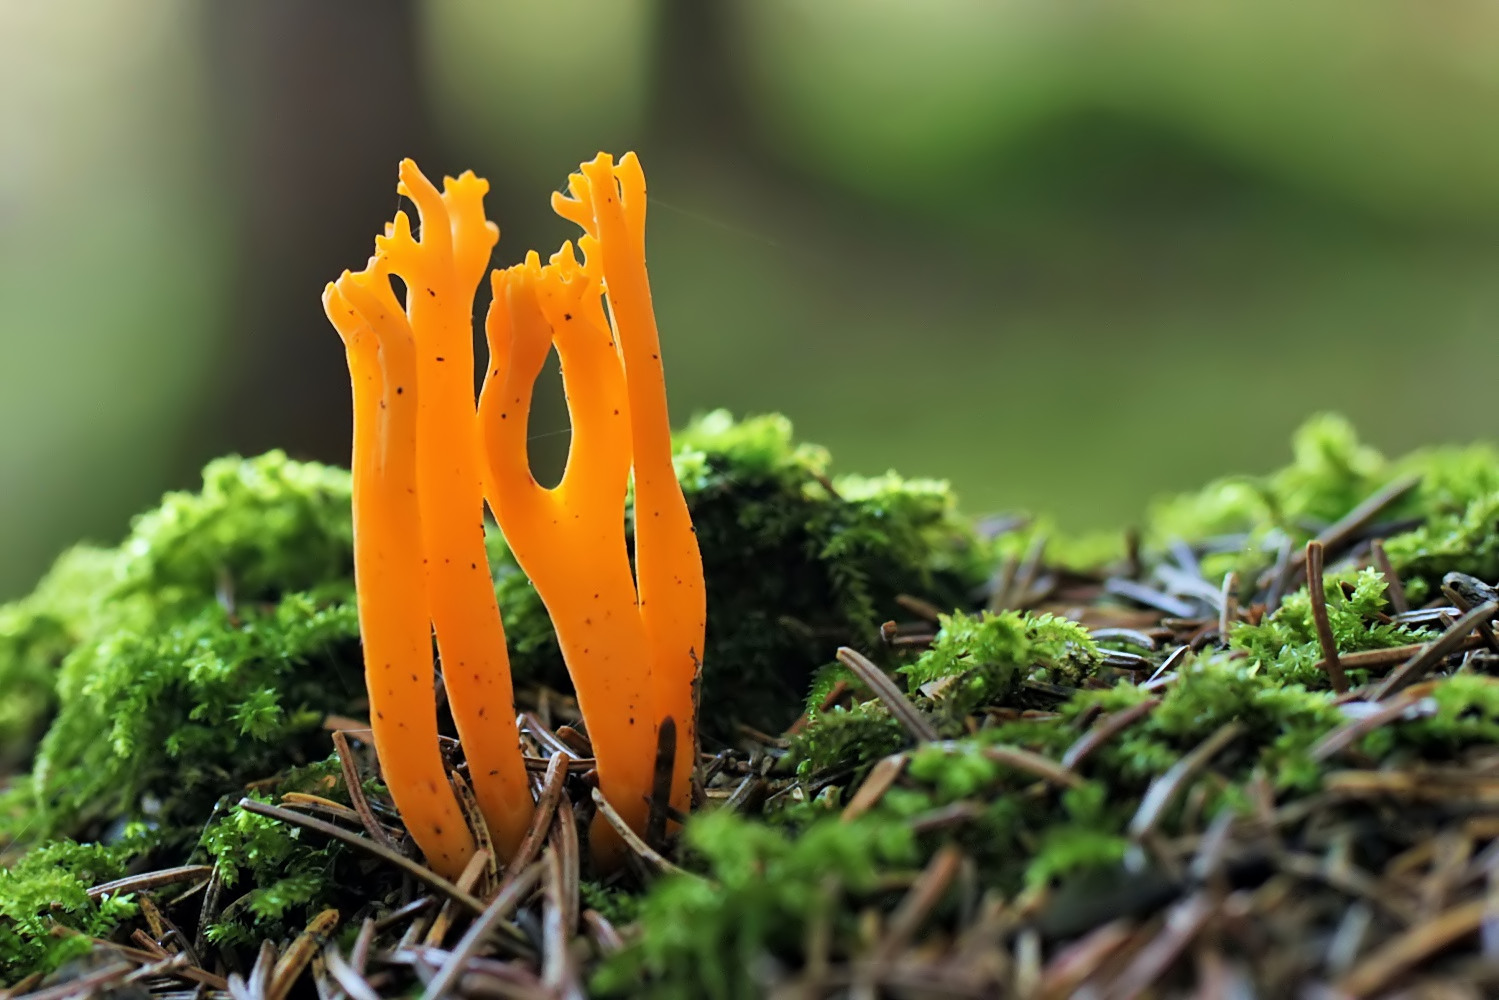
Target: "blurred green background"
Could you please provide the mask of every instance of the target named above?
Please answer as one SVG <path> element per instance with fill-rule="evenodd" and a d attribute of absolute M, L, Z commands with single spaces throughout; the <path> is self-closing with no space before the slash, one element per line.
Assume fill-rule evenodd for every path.
<path fill-rule="evenodd" d="M 472 167 L 494 184 L 488 207 L 503 229 L 497 264 L 573 235 L 547 208 L 548 192 L 596 149 L 640 151 L 651 183 L 650 261 L 676 419 L 710 407 L 786 411 L 804 436 L 830 445 L 842 470 L 948 476 L 971 511 L 1038 508 L 1077 528 L 1127 524 L 1152 494 L 1281 461 L 1290 428 L 1316 409 L 1342 409 L 1382 449 L 1490 435 L 1493 338 L 1499 323 L 1499 8 L 1488 2 L 1118 0 L 1106 5 L 1042 0 L 319 0 L 0 2 L 0 597 L 24 591 L 58 550 L 81 537 L 109 541 L 165 488 L 191 485 L 206 458 L 281 446 L 300 456 L 346 461 L 349 397 L 341 347 L 317 305 L 322 283 L 366 258 L 373 235 L 396 208 L 395 162 L 413 154 L 431 175 Z M 532 431 L 555 463 L 566 438 L 555 395 L 533 415 Z"/>

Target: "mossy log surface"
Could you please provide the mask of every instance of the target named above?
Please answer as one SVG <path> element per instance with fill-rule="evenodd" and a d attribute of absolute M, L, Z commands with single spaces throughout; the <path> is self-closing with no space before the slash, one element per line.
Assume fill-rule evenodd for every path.
<path fill-rule="evenodd" d="M 445 883 L 424 869 L 391 810 L 365 738 L 346 472 L 269 455 L 211 463 L 200 492 L 168 495 L 116 548 L 78 547 L 29 596 L 0 610 L 0 997 L 66 1000 L 104 991 L 165 997 L 409 996 L 942 997 L 1491 995 L 1499 991 L 1489 903 L 1499 841 L 1499 556 L 1499 451 L 1481 444 L 1387 459 L 1361 444 L 1342 420 L 1319 416 L 1297 433 L 1290 465 L 1270 475 L 1234 477 L 1156 504 L 1132 531 L 1074 539 L 1024 516 L 968 522 L 941 482 L 831 476 L 826 453 L 795 441 L 785 420 L 708 415 L 679 435 L 677 465 L 700 538 L 710 596 L 702 752 L 694 810 L 679 838 L 637 846 L 627 871 L 602 879 L 587 869 L 586 833 L 597 810 L 586 740 L 543 607 L 497 536 L 491 550 L 518 683 L 527 752 L 541 802 L 528 856 Z M 463 773 L 462 745 L 449 741 L 451 767 Z"/>

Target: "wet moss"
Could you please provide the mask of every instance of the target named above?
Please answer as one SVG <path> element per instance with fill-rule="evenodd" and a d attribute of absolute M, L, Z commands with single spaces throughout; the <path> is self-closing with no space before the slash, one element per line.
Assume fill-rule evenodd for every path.
<path fill-rule="evenodd" d="M 197 824 L 223 782 L 266 776 L 306 756 L 307 740 L 326 711 L 350 708 L 361 697 L 353 607 L 348 475 L 273 452 L 255 459 L 220 458 L 206 467 L 202 492 L 167 494 L 160 507 L 136 519 L 125 542 L 113 549 L 82 547 L 66 554 L 32 595 L 0 610 L 0 684 L 20 695 L 0 718 L 0 744 L 26 748 L 40 721 L 56 712 L 36 751 L 31 776 L 10 793 L 10 811 L 24 810 L 27 836 L 96 834 L 110 823 L 148 818 L 157 825 Z"/>
<path fill-rule="evenodd" d="M 0 983 L 13 983 L 34 971 L 49 970 L 90 951 L 92 937 L 105 937 L 138 911 L 129 896 L 89 897 L 88 888 L 123 876 L 129 859 L 141 851 L 145 838 L 139 831 L 115 845 L 81 844 L 62 838 L 37 847 L 11 866 L 0 865 Z"/>
<path fill-rule="evenodd" d="M 727 1000 L 764 996 L 764 984 L 756 981 L 753 969 L 796 968 L 807 959 L 807 927 L 814 921 L 823 922 L 830 956 L 849 954 L 859 935 L 854 902 L 879 892 L 881 874 L 915 861 L 916 848 L 908 829 L 892 824 L 822 822 L 791 836 L 783 830 L 723 813 L 705 815 L 691 825 L 687 844 L 706 875 L 667 879 L 641 903 L 640 926 L 655 929 L 605 967 L 591 985 L 602 995 Z"/>
<path fill-rule="evenodd" d="M 639 917 L 630 945 L 602 967 L 595 987 L 632 996 L 758 996 L 757 976 L 805 962 L 810 941 L 837 957 L 869 946 L 858 909 L 889 910 L 917 869 L 950 844 L 962 847 L 985 891 L 1004 896 L 1056 887 L 1060 895 L 1143 875 L 1136 819 L 1150 790 L 1205 742 L 1229 732 L 1192 794 L 1163 802 L 1153 830 L 1170 837 L 1223 810 L 1244 810 L 1263 781 L 1285 802 L 1316 794 L 1346 759 L 1314 760 L 1307 750 L 1351 718 L 1327 689 L 1305 587 L 1255 624 L 1236 624 L 1226 644 L 1175 660 L 1176 681 L 1152 688 L 1113 671 L 1087 628 L 1044 612 L 973 613 L 985 580 L 1047 530 L 1036 526 L 982 543 L 941 484 L 887 477 L 830 479 L 828 455 L 794 440 L 784 419 L 712 415 L 682 433 L 677 461 L 703 548 L 711 600 L 703 698 L 708 732 L 727 739 L 737 719 L 776 733 L 804 710 L 808 720 L 775 773 L 800 779 L 755 819 L 708 810 L 688 822 L 684 863 L 698 874 L 663 879 L 642 896 L 593 884 L 586 898 L 621 923 Z M 130 900 L 91 900 L 84 889 L 137 865 L 216 860 L 225 879 L 227 906 L 209 936 L 227 946 L 289 935 L 324 905 L 351 911 L 396 889 L 393 880 L 355 856 L 234 806 L 247 782 L 271 778 L 258 795 L 305 790 L 346 802 L 319 723 L 327 712 L 357 712 L 362 691 L 352 597 L 347 474 L 274 455 L 214 462 L 199 493 L 171 495 L 117 547 L 75 549 L 29 597 L 0 610 L 0 761 L 34 756 L 34 767 L 0 801 L 0 982 L 58 964 L 81 946 L 57 927 L 106 936 L 134 914 Z M 1491 448 L 1434 449 L 1391 461 L 1359 442 L 1345 422 L 1323 416 L 1298 432 L 1290 465 L 1269 475 L 1231 478 L 1155 507 L 1146 525 L 1146 558 L 1174 539 L 1218 539 L 1202 565 L 1211 580 L 1233 568 L 1247 581 L 1384 486 L 1413 474 L 1420 482 L 1382 513 L 1390 559 L 1418 602 L 1449 570 L 1499 578 L 1499 454 Z M 1401 717 L 1356 740 L 1346 755 L 1391 766 L 1444 763 L 1499 740 L 1499 684 L 1478 655 L 1464 671 L 1438 680 Z M 1336 642 L 1344 653 L 1402 645 L 1429 635 L 1391 622 L 1384 578 L 1365 570 L 1328 573 L 1324 589 Z M 518 676 L 566 685 L 544 608 L 496 539 L 497 583 Z M 897 681 L 942 737 L 923 747 L 844 668 L 825 666 L 837 645 L 861 647 Z M 917 656 L 879 646 L 879 622 L 900 615 L 896 595 L 913 594 L 949 611 L 930 649 Z M 1059 781 L 1024 753 L 1058 763 L 1101 716 L 1131 710 L 1144 712 Z M 876 760 L 902 753 L 902 774 L 860 821 L 843 822 L 842 807 Z M 973 912 L 973 900 L 944 899 L 933 913 L 938 924 Z M 1048 565 L 1103 547 L 1056 538 Z M 823 707 L 840 681 L 845 695 Z"/>

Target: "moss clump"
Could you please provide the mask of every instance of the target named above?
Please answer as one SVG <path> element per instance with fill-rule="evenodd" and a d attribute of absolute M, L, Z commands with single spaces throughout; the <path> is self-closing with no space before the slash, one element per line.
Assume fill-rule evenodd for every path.
<path fill-rule="evenodd" d="M 805 962 L 806 928 L 812 920 L 824 921 L 831 958 L 851 954 L 858 939 L 854 902 L 878 892 L 881 873 L 912 863 L 917 853 L 909 830 L 895 824 L 821 822 L 793 837 L 780 830 L 723 812 L 703 816 L 690 825 L 687 842 L 708 877 L 689 876 L 666 879 L 644 901 L 640 913 L 643 938 L 604 967 L 592 985 L 599 993 L 619 996 L 732 1000 L 764 996 L 764 985 L 746 972 L 772 964 L 796 969 Z"/>
<path fill-rule="evenodd" d="M 194 617 L 212 602 L 249 606 L 278 599 L 281 594 L 349 581 L 352 571 L 352 532 L 349 473 L 321 465 L 292 461 L 279 451 L 248 460 L 232 457 L 216 460 L 204 469 L 202 491 L 169 493 L 158 508 L 137 518 L 127 539 L 113 550 L 82 546 L 64 555 L 31 596 L 0 608 L 0 716 L 0 765 L 25 759 L 51 712 L 56 708 L 55 682 L 66 656 L 123 633 L 164 635 L 178 621 Z"/>
<path fill-rule="evenodd" d="M 1418 480 L 1416 487 L 1380 513 L 1381 520 L 1418 522 L 1412 530 L 1393 534 L 1384 544 L 1391 563 L 1404 580 L 1412 602 L 1421 602 L 1448 571 L 1464 572 L 1490 581 L 1499 575 L 1499 450 L 1490 444 L 1422 449 L 1393 461 L 1361 442 L 1350 424 L 1338 415 L 1324 414 L 1309 419 L 1293 436 L 1293 462 L 1268 476 L 1236 476 L 1218 480 L 1196 493 L 1168 498 L 1154 505 L 1147 523 L 1146 541 L 1160 546 L 1173 539 L 1201 540 L 1216 536 L 1237 540 L 1237 544 L 1203 558 L 1204 576 L 1215 581 L 1232 569 L 1245 581 L 1271 565 L 1281 544 L 1301 545 L 1378 490 L 1410 475 Z"/>
<path fill-rule="evenodd" d="M 872 646 L 881 622 L 900 613 L 895 596 L 910 593 L 944 607 L 965 607 L 990 570 L 991 556 L 956 508 L 946 484 L 895 476 L 829 478 L 829 457 L 821 447 L 793 442 L 791 423 L 776 414 L 736 422 L 721 410 L 696 420 L 678 435 L 675 462 L 702 550 L 709 603 L 702 700 L 704 733 L 724 737 L 735 720 L 774 730 L 793 720 L 812 673 L 837 645 Z M 518 674 L 562 684 L 565 677 L 549 620 L 524 575 L 496 539 L 499 593 Z"/>
<path fill-rule="evenodd" d="M 82 548 L 66 555 L 33 595 L 0 611 L 0 681 L 17 684 L 27 707 L 8 716 L 14 741 L 24 741 L 21 723 L 55 707 L 56 718 L 38 750 L 32 774 L 8 794 L 0 837 L 97 836 L 108 824 L 145 818 L 162 830 L 197 830 L 207 809 L 227 788 L 306 759 L 323 714 L 351 708 L 360 696 L 351 577 L 351 538 L 348 474 L 270 453 L 255 459 L 226 458 L 208 465 L 201 494 L 169 493 L 159 508 L 137 519 L 127 540 L 114 550 Z"/>
<path fill-rule="evenodd" d="M 1245 651 L 1253 662 L 1264 664 L 1276 679 L 1318 688 L 1328 686 L 1327 673 L 1317 665 L 1323 656 L 1315 628 L 1309 591 L 1304 587 L 1287 597 L 1275 612 L 1257 625 L 1238 624 L 1231 631 L 1231 647 Z M 1357 571 L 1325 575 L 1324 582 L 1328 618 L 1340 654 L 1406 645 L 1427 638 L 1427 631 L 1392 624 L 1380 617 L 1391 611 L 1385 597 L 1388 583 L 1377 569 L 1367 568 Z M 1349 682 L 1362 685 L 1368 678 L 1366 670 L 1352 670 Z"/>
<path fill-rule="evenodd" d="M 965 614 L 943 615 L 940 628 L 931 648 L 903 670 L 914 692 L 928 696 L 939 716 L 952 727 L 985 705 L 1000 704 L 1012 696 L 1023 680 L 1030 679 L 1075 686 L 1092 673 L 1101 660 L 1101 654 L 1087 629 L 1069 620 L 1052 615 L 1008 611 L 996 614 L 984 611 L 979 617 Z"/>
<path fill-rule="evenodd" d="M 931 839 L 928 850 L 955 837 L 985 870 L 989 880 L 1010 890 L 1084 867 L 1082 858 L 1112 865 L 1127 839 L 1127 824 L 1150 784 L 1225 725 L 1236 723 L 1245 729 L 1240 738 L 1212 762 L 1219 792 L 1202 805 L 1209 813 L 1236 800 L 1232 789 L 1258 769 L 1275 776 L 1278 785 L 1305 791 L 1315 786 L 1319 772 L 1305 768 L 1305 749 L 1342 720 L 1329 695 L 1282 682 L 1241 658 L 1216 652 L 1193 658 L 1144 719 L 1098 749 L 1077 772 L 1086 781 L 1074 788 L 1049 787 L 1039 775 L 994 749 L 1018 749 L 1059 761 L 1083 732 L 1082 721 L 1141 704 L 1153 696 L 1133 683 L 1077 692 L 1050 720 L 1015 720 L 981 730 L 974 735 L 914 750 L 902 789 L 885 797 L 875 815 L 909 821 L 935 809 L 966 803 L 974 810 L 969 820 Z"/>
<path fill-rule="evenodd" d="M 271 453 L 253 459 L 223 458 L 206 467 L 202 492 L 168 494 L 159 508 L 136 519 L 126 540 L 115 549 L 80 547 L 65 555 L 33 594 L 0 610 L 0 755 L 35 756 L 33 768 L 0 799 L 0 845 L 15 862 L 0 875 L 0 966 L 6 977 L 52 968 L 86 939 L 49 937 L 48 929 L 59 925 L 102 935 L 132 911 L 124 901 L 90 902 L 83 889 L 122 873 L 125 865 L 148 856 L 185 860 L 219 797 L 326 753 L 320 722 L 328 712 L 351 711 L 362 698 L 354 607 L 348 474 Z M 268 866 L 254 876 L 265 899 L 288 898 L 287 871 L 271 879 Z M 294 853 L 283 852 L 279 863 L 312 879 L 315 867 L 296 868 Z M 234 843 L 222 821 L 209 829 L 224 843 Z M 43 740 L 33 747 L 39 724 L 55 714 Z M 107 847 L 57 837 L 108 841 Z M 55 898 L 61 908 L 33 904 Z"/>
<path fill-rule="evenodd" d="M 1086 629 L 1074 622 L 1047 613 L 995 612 L 975 615 L 960 612 L 943 616 L 932 646 L 911 663 L 897 669 L 907 678 L 909 697 L 946 737 L 962 735 L 967 720 L 986 706 L 1006 704 L 1027 678 L 1070 686 L 1082 683 L 1099 665 L 1102 654 Z M 877 699 L 822 711 L 822 704 L 838 681 L 863 689 L 848 671 L 837 665 L 821 672 L 806 703 L 807 726 L 792 743 L 792 755 L 803 775 L 839 768 L 852 769 L 857 775 L 880 758 L 909 744 L 910 736 Z"/>
<path fill-rule="evenodd" d="M 1324 413 L 1308 420 L 1293 436 L 1293 461 L 1287 466 L 1265 477 L 1235 476 L 1216 481 L 1195 493 L 1165 499 L 1153 506 L 1148 523 L 1147 541 L 1163 543 L 1173 539 L 1199 539 L 1246 532 L 1261 540 L 1276 529 L 1294 536 L 1314 534 L 1318 527 L 1340 517 L 1398 474 L 1378 452 L 1360 443 L 1352 426 L 1342 417 Z"/>
<path fill-rule="evenodd" d="M 1382 727 L 1364 737 L 1359 744 L 1363 752 L 1393 765 L 1418 760 L 1448 761 L 1468 747 L 1491 747 L 1499 743 L 1499 677 L 1476 674 L 1455 674 L 1434 687 L 1409 718 L 1394 726 Z"/>
<path fill-rule="evenodd" d="M 329 583 L 348 583 L 352 576 L 351 480 L 347 471 L 325 465 L 293 461 L 280 451 L 273 451 L 252 459 L 229 457 L 213 461 L 204 468 L 202 491 L 168 493 L 159 507 L 137 518 L 127 539 L 117 551 L 115 599 L 138 594 L 157 607 L 181 604 L 193 608 L 215 597 L 239 604 L 274 600 L 283 593 L 314 589 Z"/>
<path fill-rule="evenodd" d="M 844 769 L 853 774 L 861 774 L 880 759 L 909 745 L 910 735 L 878 700 L 869 700 L 849 706 L 840 705 L 816 714 L 815 722 L 796 736 L 791 745 L 791 759 L 797 761 L 798 771 L 803 775 Z"/>
<path fill-rule="evenodd" d="M 1151 785 L 1226 725 L 1238 726 L 1238 736 L 1218 753 L 1194 792 L 1167 805 L 1155 829 L 1169 838 L 1225 809 L 1245 808 L 1247 782 L 1264 775 L 1284 802 L 1319 791 L 1326 770 L 1340 765 L 1314 763 L 1307 752 L 1316 741 L 1348 720 L 1329 694 L 1286 681 L 1295 663 L 1256 662 L 1237 652 L 1219 651 L 1188 657 L 1177 681 L 1156 694 L 1132 683 L 1079 691 L 1050 718 L 1014 720 L 910 751 L 907 769 L 867 816 L 851 825 L 822 809 L 798 808 L 774 814 L 768 827 L 719 813 L 694 817 L 687 834 L 708 882 L 694 876 L 665 879 L 642 902 L 641 938 L 608 964 L 598 983 L 618 989 L 643 973 L 654 977 L 643 996 L 740 996 L 709 970 L 731 960 L 739 969 L 799 967 L 803 942 L 829 918 L 834 956 L 854 947 L 846 922 L 862 900 L 836 895 L 843 865 L 855 858 L 862 887 L 894 882 L 947 845 L 957 845 L 978 865 L 980 884 L 1004 894 L 1058 886 L 1055 921 L 1070 920 L 1101 887 L 1162 876 L 1129 872 L 1124 863 L 1138 842 L 1129 827 Z M 1361 738 L 1354 749 L 1392 764 L 1426 755 L 1441 758 L 1498 740 L 1499 680 L 1458 674 L 1437 687 L 1430 710 Z M 1153 710 L 1088 756 L 1073 787 L 1056 786 L 1002 751 L 1024 750 L 1057 762 L 1099 714 L 1130 709 L 1155 699 Z M 987 662 L 997 633 L 1019 634 L 972 620 L 948 633 L 946 648 L 928 663 Z M 845 837 L 865 846 L 904 835 L 900 852 L 851 852 Z M 822 727 L 847 725 L 838 713 L 826 712 L 810 721 L 809 734 L 815 743 Z M 977 711 L 1013 701 L 1013 690 L 999 684 L 994 701 L 977 703 Z"/>
<path fill-rule="evenodd" d="M 342 843 L 315 835 L 306 840 L 301 829 L 241 808 L 232 796 L 223 801 L 202 833 L 199 845 L 219 870 L 227 903 L 204 932 L 208 940 L 219 945 L 257 948 L 262 940 L 279 940 L 296 934 L 317 913 L 328 908 L 355 909 L 397 887 L 399 875 L 346 848 Z M 259 786 L 248 798 L 266 804 L 287 793 L 304 792 L 348 807 L 350 800 L 336 755 L 307 766 L 288 770 L 276 782 Z M 373 779 L 363 783 L 367 797 L 383 797 L 384 788 Z"/>
<path fill-rule="evenodd" d="M 225 790 L 309 760 L 326 740 L 319 723 L 330 712 L 349 712 L 360 700 L 361 677 L 357 669 L 357 623 L 352 605 L 295 593 L 264 610 L 247 608 L 241 621 L 214 604 L 161 630 L 114 633 L 79 648 L 65 663 L 58 688 L 60 711 L 38 752 L 31 783 L 39 822 L 44 830 L 84 830 L 91 822 L 116 817 L 146 817 L 171 827 L 193 825 Z"/>
<path fill-rule="evenodd" d="M 1473 499 L 1459 509 L 1434 510 L 1420 527 L 1390 539 L 1385 547 L 1392 564 L 1413 577 L 1408 589 L 1411 599 L 1418 601 L 1425 599 L 1447 572 L 1461 572 L 1486 580 L 1499 579 L 1499 491 Z M 1499 454 L 1490 458 L 1499 468 Z"/>
<path fill-rule="evenodd" d="M 0 701 L 0 774 L 29 759 L 55 708 L 56 673 L 66 655 L 91 626 L 100 610 L 100 595 L 106 592 L 113 574 L 114 553 L 81 545 L 63 556 L 29 597 L 0 607 L 0 690 L 6 694 Z"/>
<path fill-rule="evenodd" d="M 90 950 L 90 937 L 107 937 L 120 923 L 135 915 L 137 906 L 127 897 L 89 898 L 88 888 L 123 876 L 128 859 L 142 849 L 139 838 L 133 837 L 110 847 L 59 840 L 34 849 L 12 867 L 0 867 L 0 983 L 12 983 L 36 970 L 49 970 Z M 76 933 L 60 933 L 63 928 Z"/>

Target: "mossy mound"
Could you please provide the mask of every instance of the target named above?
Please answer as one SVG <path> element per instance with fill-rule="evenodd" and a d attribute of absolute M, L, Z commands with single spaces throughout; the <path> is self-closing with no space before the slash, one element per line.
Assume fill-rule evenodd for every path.
<path fill-rule="evenodd" d="M 23 810 L 30 835 L 97 836 L 121 821 L 148 820 L 160 830 L 198 823 L 226 789 L 310 758 L 324 714 L 351 710 L 362 698 L 352 586 L 352 537 L 347 474 L 269 454 L 254 460 L 222 459 L 206 467 L 202 492 L 169 494 L 159 508 L 137 519 L 128 538 L 116 549 L 81 548 L 66 554 L 33 595 L 0 613 L 0 687 L 24 694 L 0 727 L 0 745 L 21 748 L 51 713 L 30 774 L 4 801 Z"/>
<path fill-rule="evenodd" d="M 780 417 L 735 423 L 716 413 L 682 434 L 677 463 L 703 547 L 710 597 L 702 800 L 679 842 L 655 844 L 686 871 L 645 852 L 622 877 L 577 881 L 578 843 L 553 825 L 540 866 L 502 876 L 538 885 L 448 983 L 462 995 L 585 989 L 595 995 L 705 997 L 872 995 L 1188 995 L 1211 984 L 1273 996 L 1330 988 L 1344 994 L 1499 985 L 1478 947 L 1499 813 L 1492 775 L 1499 729 L 1499 654 L 1439 589 L 1449 572 L 1469 597 L 1499 575 L 1499 453 L 1484 445 L 1384 460 L 1334 417 L 1315 418 L 1297 435 L 1292 465 L 1268 476 L 1231 478 L 1153 507 L 1136 546 L 1059 538 L 1037 523 L 981 540 L 939 483 L 829 478 L 826 454 L 794 440 Z M 273 455 L 210 465 L 202 494 L 172 496 L 116 550 L 78 549 L 27 599 L 0 611 L 2 753 L 34 762 L 0 802 L 0 979 L 10 983 L 93 949 L 172 964 L 152 988 L 179 989 L 182 975 L 224 990 L 231 972 L 250 980 L 262 940 L 292 978 L 318 952 L 311 977 L 398 996 L 444 975 L 471 915 L 402 872 L 375 840 L 409 851 L 366 760 L 329 759 L 324 719 L 360 712 L 346 475 Z M 529 684 L 562 684 L 554 642 L 537 597 L 497 541 L 497 581 L 518 675 Z M 527 742 L 540 764 L 566 702 L 547 693 Z M 1328 570 L 1309 583 L 1299 553 L 1313 537 L 1325 543 Z M 565 784 L 582 833 L 592 809 L 586 775 Z M 1334 692 L 1322 620 L 1351 689 Z M 119 952 L 135 931 L 160 940 L 157 951 Z M 330 841 L 310 815 L 343 824 L 347 835 Z M 479 872 L 472 892 L 486 896 L 497 886 Z"/>

